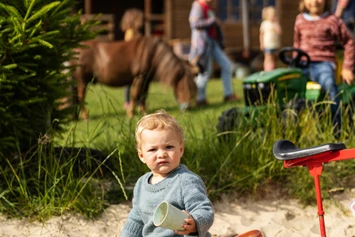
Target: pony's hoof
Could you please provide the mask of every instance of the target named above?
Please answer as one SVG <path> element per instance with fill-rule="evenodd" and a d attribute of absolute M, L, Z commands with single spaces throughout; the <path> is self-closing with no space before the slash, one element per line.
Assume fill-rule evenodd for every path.
<path fill-rule="evenodd" d="M 83 114 L 82 117 L 82 119 L 86 121 L 89 120 L 89 116 L 87 114 Z"/>
<path fill-rule="evenodd" d="M 189 104 L 187 103 L 181 103 L 183 104 L 179 104 L 179 107 L 181 111 L 185 111 L 189 109 Z"/>
<path fill-rule="evenodd" d="M 134 113 L 129 111 L 128 109 L 126 114 L 128 118 L 133 118 Z"/>

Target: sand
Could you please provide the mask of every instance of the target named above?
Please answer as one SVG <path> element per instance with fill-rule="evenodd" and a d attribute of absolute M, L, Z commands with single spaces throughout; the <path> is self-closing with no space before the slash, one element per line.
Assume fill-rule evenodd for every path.
<path fill-rule="evenodd" d="M 216 212 L 214 223 L 210 230 L 211 234 L 216 237 L 229 236 L 233 233 L 242 233 L 254 229 L 260 230 L 268 237 L 315 237 L 320 236 L 319 223 L 317 213 L 317 206 L 313 205 L 305 207 L 296 200 L 292 199 L 283 199 L 279 197 L 277 198 L 267 199 L 255 201 L 245 201 L 233 200 L 225 198 L 218 202 L 214 203 Z M 85 220 L 81 215 L 66 214 L 60 217 L 54 217 L 44 223 L 34 222 L 30 222 L 27 220 L 7 219 L 0 215 L 0 237 L 7 237 L 70 237 L 118 237 L 131 207 L 131 203 L 127 202 L 116 205 L 111 205 L 98 220 L 93 221 Z M 328 237 L 355 237 L 355 218 L 349 208 L 349 204 L 355 197 L 355 191 L 335 195 L 330 199 L 323 201 L 325 216 L 325 224 Z"/>

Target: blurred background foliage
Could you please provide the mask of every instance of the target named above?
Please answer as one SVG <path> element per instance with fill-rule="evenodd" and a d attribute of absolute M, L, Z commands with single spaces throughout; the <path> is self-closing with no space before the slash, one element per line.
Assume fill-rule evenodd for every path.
<path fill-rule="evenodd" d="M 66 67 L 64 63 L 70 60 L 73 56 L 72 49 L 79 46 L 79 42 L 94 38 L 96 33 L 90 29 L 95 23 L 95 19 L 81 24 L 80 13 L 71 14 L 75 1 L 69 0 L 60 1 L 42 0 L 6 0 L 0 2 L 0 135 L 0 155 L 10 154 L 16 151 L 23 151 L 37 145 L 39 138 L 60 128 L 60 126 L 68 121 L 68 115 L 74 108 L 72 107 L 62 111 L 58 111 L 59 99 L 68 95 L 68 89 L 72 82 L 66 80 L 71 69 Z"/>

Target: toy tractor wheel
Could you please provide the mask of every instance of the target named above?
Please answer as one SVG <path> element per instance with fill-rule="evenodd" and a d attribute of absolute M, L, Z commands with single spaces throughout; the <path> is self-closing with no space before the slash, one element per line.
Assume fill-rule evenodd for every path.
<path fill-rule="evenodd" d="M 289 131 L 290 129 L 296 131 L 298 135 L 300 132 L 299 122 L 300 116 L 302 112 L 306 107 L 306 100 L 302 99 L 296 99 L 298 100 L 288 102 L 287 107 L 282 110 L 280 118 L 281 120 L 282 131 Z"/>
<path fill-rule="evenodd" d="M 238 109 L 234 107 L 225 111 L 224 111 L 218 119 L 217 129 L 219 140 L 222 142 L 230 142 L 234 140 L 234 133 L 236 129 L 238 124 L 237 125 Z"/>

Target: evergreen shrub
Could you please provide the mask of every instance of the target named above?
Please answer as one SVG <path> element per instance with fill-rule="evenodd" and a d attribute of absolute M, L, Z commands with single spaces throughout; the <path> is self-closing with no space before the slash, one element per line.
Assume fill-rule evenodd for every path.
<path fill-rule="evenodd" d="M 68 121 L 69 113 L 73 112 L 74 106 L 64 110 L 57 110 L 61 99 L 69 94 L 68 88 L 72 82 L 67 79 L 72 69 L 64 65 L 74 56 L 72 49 L 78 47 L 80 42 L 94 38 L 97 33 L 91 29 L 96 23 L 95 19 L 81 24 L 80 13 L 72 13 L 76 2 L 72 0 L 55 1 L 49 0 L 1 0 L 0 5 L 0 135 L 0 155 L 12 154 L 16 151 L 25 151 L 36 145 L 45 138 L 50 138 L 53 131 L 57 131 Z"/>

